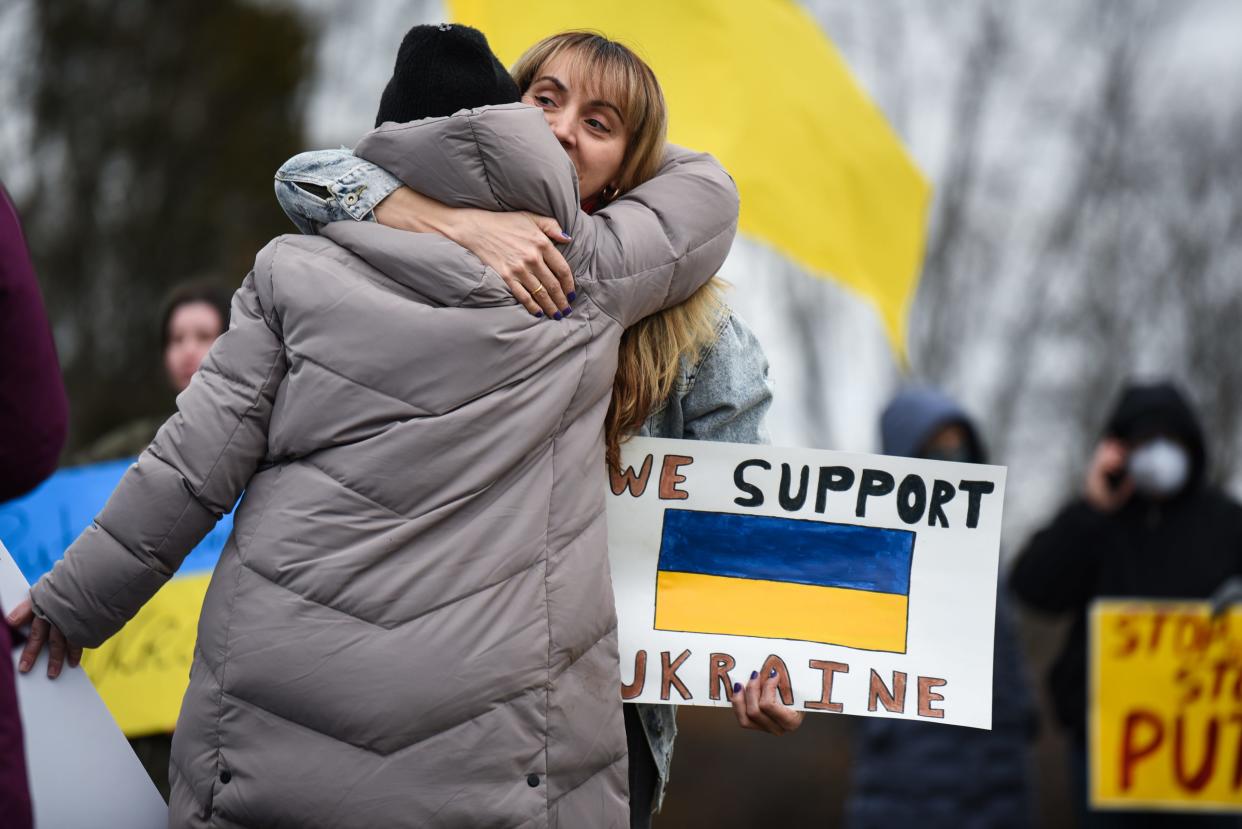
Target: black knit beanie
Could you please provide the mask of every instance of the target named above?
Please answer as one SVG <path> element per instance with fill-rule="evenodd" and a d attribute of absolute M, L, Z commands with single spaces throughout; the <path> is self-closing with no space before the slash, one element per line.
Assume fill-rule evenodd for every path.
<path fill-rule="evenodd" d="M 450 115 L 462 109 L 520 101 L 520 93 L 511 77 L 490 49 L 485 36 L 475 28 L 454 24 L 416 25 L 405 35 L 399 49 L 392 77 L 383 92 L 376 120 L 376 127 L 386 122 L 403 123 L 430 117 Z"/>

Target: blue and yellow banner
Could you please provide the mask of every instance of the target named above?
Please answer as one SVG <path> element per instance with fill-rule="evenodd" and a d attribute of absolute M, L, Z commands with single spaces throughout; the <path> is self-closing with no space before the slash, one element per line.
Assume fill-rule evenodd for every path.
<path fill-rule="evenodd" d="M 212 570 L 232 530 L 232 514 L 225 516 L 184 561 L 176 576 L 166 584 L 117 635 L 83 657 L 83 667 L 124 733 L 132 737 L 173 731 L 188 679 L 200 610 Z M 27 496 L 0 504 L 0 537 L 29 583 L 33 583 L 54 566 L 77 536 L 91 524 L 134 459 L 62 469 Z"/>
<path fill-rule="evenodd" d="M 875 305 L 895 353 L 905 355 L 907 320 L 922 263 L 930 187 L 878 107 L 853 76 L 844 59 L 827 34 L 800 4 L 786 0 L 599 0 L 536 0 L 519 4 L 503 0 L 449 0 L 452 19 L 482 29 L 498 56 L 509 66 L 540 38 L 569 29 L 592 28 L 635 49 L 656 72 L 668 103 L 670 141 L 714 154 L 734 177 L 741 195 L 740 232 L 771 246 L 812 274 L 836 280 Z"/>
<path fill-rule="evenodd" d="M 915 534 L 909 531 L 764 516 L 668 509 L 665 513 L 657 576 L 655 628 L 662 630 L 788 639 L 826 643 L 864 650 L 905 653 L 910 581 Z"/>

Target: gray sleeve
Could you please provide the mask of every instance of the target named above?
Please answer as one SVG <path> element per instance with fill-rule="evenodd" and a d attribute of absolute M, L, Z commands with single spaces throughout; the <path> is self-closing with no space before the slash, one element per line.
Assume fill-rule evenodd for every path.
<path fill-rule="evenodd" d="M 324 150 L 304 152 L 286 161 L 275 174 L 275 193 L 281 208 L 303 234 L 314 235 L 326 224 L 343 220 L 374 221 L 373 209 L 402 184 L 398 179 L 377 165 L 359 158 L 346 148 L 337 150 Z"/>
<path fill-rule="evenodd" d="M 588 248 L 594 264 L 594 298 L 603 310 L 626 327 L 649 315 L 685 301 L 716 274 L 730 250 L 737 228 L 739 207 L 738 192 L 732 179 L 712 156 L 669 145 L 662 165 L 656 176 L 578 224 L 568 257 L 573 268 L 575 244 Z"/>
<path fill-rule="evenodd" d="M 165 423 L 150 446 L 128 470 L 91 526 L 69 548 L 60 562 L 30 589 L 36 613 L 57 625 L 75 646 L 96 647 L 120 629 L 171 577 L 186 556 L 235 503 L 267 452 L 267 431 L 276 393 L 287 368 L 283 345 L 275 331 L 270 302 L 270 254 L 276 242 L 268 246 L 232 301 L 230 328 L 215 343 L 187 389 L 178 398 L 178 412 Z M 255 275 L 265 269 L 267 280 Z"/>
<path fill-rule="evenodd" d="M 555 218 L 572 238 L 563 251 L 577 282 L 604 312 L 624 326 L 683 301 L 714 276 L 727 255 L 737 229 L 739 205 L 737 189 L 727 172 L 709 155 L 669 146 L 656 176 L 590 216 L 581 210 L 576 177 L 571 162 L 538 109 L 523 105 L 505 105 L 461 112 L 449 117 L 402 124 L 386 124 L 362 138 L 356 153 L 393 172 L 418 192 L 448 204 L 503 211 L 524 210 Z"/>
<path fill-rule="evenodd" d="M 688 439 L 738 443 L 766 443 L 770 441 L 765 424 L 765 418 L 772 400 L 772 392 L 768 377 L 768 361 L 756 337 L 740 318 L 730 313 L 716 341 L 701 360 L 682 399 L 684 419 L 684 437 Z"/>

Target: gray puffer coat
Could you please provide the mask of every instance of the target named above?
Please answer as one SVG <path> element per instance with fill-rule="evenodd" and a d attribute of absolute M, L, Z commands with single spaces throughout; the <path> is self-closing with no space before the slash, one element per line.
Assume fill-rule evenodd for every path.
<path fill-rule="evenodd" d="M 738 202 L 733 182 L 711 158 L 671 148 L 659 176 L 591 217 L 581 213 L 573 168 L 537 109 L 512 104 L 378 129 L 360 143 L 357 154 L 392 171 L 418 191 L 451 204 L 551 214 L 574 237 L 564 251 L 580 292 L 573 316 L 559 323 L 533 319 L 513 301 L 499 277 L 462 248 L 438 236 L 404 232 L 369 223 L 335 223 L 318 238 L 283 236 L 265 247 L 234 299 L 231 324 L 178 402 L 179 409 L 125 477 L 100 516 L 32 592 L 37 611 L 79 644 L 94 647 L 118 630 L 175 571 L 184 556 L 246 490 L 203 605 L 194 664 L 173 743 L 171 827 L 626 826 L 628 816 L 625 745 L 604 517 L 603 426 L 623 326 L 688 297 L 723 263 L 736 229 Z"/>

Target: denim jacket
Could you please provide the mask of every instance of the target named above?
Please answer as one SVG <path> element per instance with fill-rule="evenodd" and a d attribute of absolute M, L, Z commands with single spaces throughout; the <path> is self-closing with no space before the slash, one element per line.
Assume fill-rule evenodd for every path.
<path fill-rule="evenodd" d="M 639 433 L 644 436 L 740 443 L 768 443 L 768 437 L 763 422 L 772 397 L 765 354 L 753 333 L 740 318 L 731 312 L 721 315 L 713 343 L 695 359 L 683 358 L 673 393 L 652 412 Z M 303 234 L 314 234 L 325 224 L 343 220 L 374 221 L 373 208 L 402 184 L 395 176 L 343 149 L 303 152 L 283 164 L 275 175 L 275 192 L 283 210 Z M 654 806 L 658 811 L 668 779 L 676 731 L 676 706 L 638 704 L 637 709 L 661 780 Z"/>

